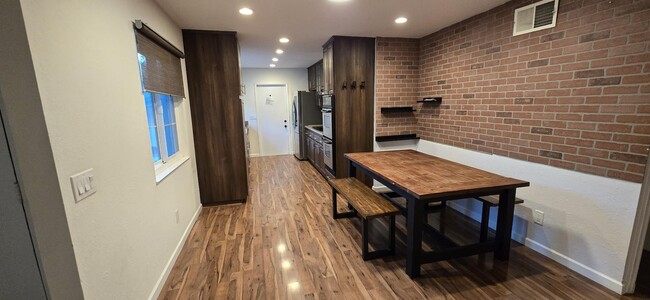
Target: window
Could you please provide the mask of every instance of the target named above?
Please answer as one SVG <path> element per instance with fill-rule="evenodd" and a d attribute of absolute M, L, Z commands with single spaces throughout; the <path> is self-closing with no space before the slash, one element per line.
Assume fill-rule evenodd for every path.
<path fill-rule="evenodd" d="M 157 171 L 157 180 L 159 167 L 167 163 L 179 153 L 179 139 L 175 111 L 176 104 L 184 97 L 184 91 L 180 58 L 184 57 L 183 53 L 157 33 L 137 19 L 134 24 L 137 49 L 137 53 L 146 110 L 148 126 L 148 132 L 152 154 L 152 159 Z M 175 164 L 169 166 L 173 169 Z"/>
<path fill-rule="evenodd" d="M 177 129 L 173 96 L 150 92 L 144 92 L 147 115 L 150 141 L 151 145 L 153 160 L 155 164 L 167 163 L 179 150 Z"/>

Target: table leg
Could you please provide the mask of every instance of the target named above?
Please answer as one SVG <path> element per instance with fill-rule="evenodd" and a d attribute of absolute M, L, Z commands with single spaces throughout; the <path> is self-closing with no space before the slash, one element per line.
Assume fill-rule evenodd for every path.
<path fill-rule="evenodd" d="M 348 177 L 356 177 L 356 168 L 352 162 L 353 161 L 348 160 Z"/>
<path fill-rule="evenodd" d="M 512 230 L 512 226 L 514 215 L 515 197 L 516 189 L 510 189 L 501 192 L 500 194 L 498 212 L 496 234 L 495 241 L 496 239 L 495 253 L 495 257 L 500 260 L 508 260 L 509 258 Z"/>
<path fill-rule="evenodd" d="M 356 177 L 356 168 L 353 164 L 352 161 L 348 160 L 348 177 Z M 353 205 L 348 204 L 348 208 L 349 210 L 353 210 L 354 208 L 351 206 Z"/>
<path fill-rule="evenodd" d="M 407 198 L 407 241 L 406 264 L 406 273 L 412 278 L 418 277 L 420 275 L 421 265 L 422 243 L 422 234 L 425 211 L 427 203 L 425 201 L 421 201 L 411 198 Z"/>

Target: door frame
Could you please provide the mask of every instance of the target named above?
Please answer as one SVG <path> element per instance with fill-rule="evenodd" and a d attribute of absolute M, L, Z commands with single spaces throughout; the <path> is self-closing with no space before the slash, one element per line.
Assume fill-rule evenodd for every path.
<path fill-rule="evenodd" d="M 622 283 L 622 293 L 625 294 L 634 292 L 642 254 L 643 254 L 645 238 L 646 238 L 650 219 L 650 154 L 647 160 L 644 178 L 641 189 L 639 200 L 637 207 L 636 214 L 632 230 L 631 238 L 626 261 Z"/>
<path fill-rule="evenodd" d="M 285 83 L 256 83 L 255 86 L 255 90 L 254 95 L 256 114 L 257 118 L 258 134 L 259 156 L 264 156 L 262 149 L 262 133 L 261 129 L 259 104 L 257 100 L 257 96 L 259 95 L 258 87 L 266 87 L 273 86 L 284 87 L 286 99 L 285 100 L 286 104 L 284 114 L 287 121 L 287 125 L 289 129 L 289 137 L 287 149 L 288 151 L 288 156 L 293 154 L 292 148 L 293 142 L 293 129 L 290 123 L 291 117 L 291 112 L 290 108 L 291 104 L 290 97 L 288 89 L 288 85 Z"/>

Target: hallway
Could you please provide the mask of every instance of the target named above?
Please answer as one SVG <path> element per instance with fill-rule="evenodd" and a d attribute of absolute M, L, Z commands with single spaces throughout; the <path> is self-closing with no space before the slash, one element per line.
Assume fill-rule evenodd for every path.
<path fill-rule="evenodd" d="M 360 221 L 356 219 L 333 220 L 331 216 L 330 189 L 327 183 L 308 162 L 299 162 L 292 156 L 251 158 L 250 195 L 247 204 L 209 207 L 203 209 L 160 295 L 160 299 L 354 299 L 464 299 L 536 299 L 547 298 L 580 299 L 612 299 L 623 298 L 570 270 L 522 245 L 514 244 L 509 262 L 493 261 L 492 254 L 423 265 L 422 277 L 412 280 L 404 273 L 404 217 L 398 216 L 397 252 L 395 257 L 364 262 L 360 256 Z M 459 241 L 478 238 L 478 224 L 449 209 L 444 215 L 445 230 L 449 236 Z M 384 226 L 376 226 L 371 233 L 371 241 L 380 241 L 385 234 Z M 431 214 L 430 224 L 439 224 L 439 214 Z"/>

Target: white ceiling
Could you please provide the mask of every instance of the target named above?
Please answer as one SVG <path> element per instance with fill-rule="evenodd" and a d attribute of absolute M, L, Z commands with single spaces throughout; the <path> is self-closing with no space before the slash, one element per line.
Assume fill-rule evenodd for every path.
<path fill-rule="evenodd" d="M 190 29 L 236 31 L 240 42 L 242 67 L 253 68 L 268 68 L 273 56 L 281 59 L 276 64 L 278 68 L 306 68 L 323 57 L 321 47 L 331 35 L 359 36 L 374 37 L 379 36 L 420 38 L 448 26 L 507 2 L 509 0 L 401 0 L 397 1 L 359 0 L 337 1 L 327 0 L 156 0 L 159 4 L 182 29 Z M 243 7 L 249 7 L 255 12 L 248 16 L 239 14 L 238 10 Z M 395 25 L 394 20 L 401 16 L 408 17 L 408 23 Z M 291 41 L 287 44 L 282 44 L 277 40 L 281 37 L 288 37 Z M 278 55 L 274 52 L 278 47 L 285 50 L 284 54 Z"/>

